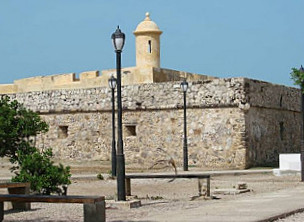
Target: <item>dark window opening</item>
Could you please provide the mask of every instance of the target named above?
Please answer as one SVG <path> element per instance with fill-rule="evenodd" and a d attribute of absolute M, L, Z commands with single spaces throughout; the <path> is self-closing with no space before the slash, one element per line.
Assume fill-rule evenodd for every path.
<path fill-rule="evenodd" d="M 59 139 L 63 139 L 68 137 L 68 126 L 59 126 L 58 133 L 58 137 Z"/>
<path fill-rule="evenodd" d="M 151 53 L 152 51 L 152 47 L 151 40 L 149 40 L 148 43 L 148 52 Z"/>
<path fill-rule="evenodd" d="M 125 135 L 126 137 L 131 136 L 136 136 L 136 125 L 125 125 Z"/>
<path fill-rule="evenodd" d="M 280 107 L 282 107 L 282 100 L 283 98 L 281 94 L 280 101 Z"/>

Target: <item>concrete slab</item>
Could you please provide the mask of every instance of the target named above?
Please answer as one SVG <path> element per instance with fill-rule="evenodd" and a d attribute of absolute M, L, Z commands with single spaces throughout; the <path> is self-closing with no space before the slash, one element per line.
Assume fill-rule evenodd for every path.
<path fill-rule="evenodd" d="M 279 217 L 281 215 L 291 212 L 295 212 L 300 209 L 304 209 L 304 185 L 291 189 L 286 189 L 271 193 L 264 193 L 253 196 L 246 196 L 223 202 L 214 202 L 213 204 L 207 205 L 202 204 L 201 206 L 183 211 L 183 214 L 177 214 L 173 211 L 163 212 L 157 215 L 149 215 L 141 220 L 145 221 L 164 221 L 165 217 L 167 222 L 180 221 L 180 222 L 189 221 L 193 222 L 198 221 L 216 222 L 217 221 L 221 222 L 226 221 L 236 222 L 269 221 Z"/>
<path fill-rule="evenodd" d="M 134 200 L 120 201 L 110 200 L 106 200 L 106 208 L 124 209 L 128 209 L 141 207 L 141 201 L 139 200 Z"/>
<path fill-rule="evenodd" d="M 297 154 L 279 154 L 279 169 L 282 170 L 291 170 L 300 171 L 301 169 L 301 158 L 300 160 L 301 154 L 299 153 Z"/>
<path fill-rule="evenodd" d="M 285 176 L 292 175 L 300 175 L 301 173 L 301 171 L 291 170 L 285 170 L 277 169 L 273 169 L 273 174 L 276 176 L 282 176 L 287 175 Z"/>
<path fill-rule="evenodd" d="M 301 168 L 301 154 L 279 154 L 279 169 L 273 169 L 273 173 L 275 176 L 292 175 L 300 174 Z"/>
<path fill-rule="evenodd" d="M 243 193 L 250 192 L 250 189 L 244 189 L 240 190 L 236 189 L 215 189 L 213 192 L 213 194 L 231 195 L 235 195 Z"/>

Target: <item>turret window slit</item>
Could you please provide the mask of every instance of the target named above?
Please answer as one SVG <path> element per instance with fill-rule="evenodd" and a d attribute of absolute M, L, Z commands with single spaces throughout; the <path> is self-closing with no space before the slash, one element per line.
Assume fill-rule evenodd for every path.
<path fill-rule="evenodd" d="M 151 53 L 152 53 L 152 47 L 151 40 L 149 40 L 148 43 L 148 52 Z"/>

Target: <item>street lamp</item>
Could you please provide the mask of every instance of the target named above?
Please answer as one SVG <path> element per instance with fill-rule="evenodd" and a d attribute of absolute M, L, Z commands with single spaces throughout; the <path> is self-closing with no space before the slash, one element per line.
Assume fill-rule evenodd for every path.
<path fill-rule="evenodd" d="M 302 81 L 301 88 L 301 106 L 302 122 L 302 130 L 301 147 L 301 181 L 304 182 L 304 92 L 303 94 L 304 87 L 303 89 L 304 84 Z M 302 74 L 304 74 L 304 69 L 302 65 L 300 66 L 299 72 Z"/>
<path fill-rule="evenodd" d="M 116 149 L 115 132 L 115 96 L 114 98 L 115 89 L 117 81 L 115 77 L 112 75 L 110 79 L 108 81 L 110 89 L 111 87 L 112 95 L 112 150 L 111 155 L 112 173 L 112 177 L 116 176 Z"/>
<path fill-rule="evenodd" d="M 185 79 L 184 80 L 180 85 L 184 95 L 184 132 L 183 149 L 183 169 L 184 171 L 188 171 L 188 155 L 187 138 L 187 130 L 186 113 L 186 94 L 188 87 L 188 81 L 187 83 Z"/>
<path fill-rule="evenodd" d="M 118 129 L 117 133 L 118 137 L 117 152 L 116 156 L 117 162 L 117 169 L 116 167 L 117 173 L 117 189 L 118 201 L 125 201 L 126 199 L 125 184 L 125 160 L 123 152 L 122 126 L 122 112 L 121 89 L 121 54 L 125 41 L 125 34 L 121 32 L 120 28 L 118 26 L 115 32 L 111 36 L 116 54 L 116 61 L 117 83 L 117 101 L 118 117 L 117 126 L 118 124 Z"/>

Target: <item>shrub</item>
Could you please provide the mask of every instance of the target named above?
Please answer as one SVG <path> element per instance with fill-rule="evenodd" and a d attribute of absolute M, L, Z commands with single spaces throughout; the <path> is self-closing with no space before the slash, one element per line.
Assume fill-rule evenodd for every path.
<path fill-rule="evenodd" d="M 61 194 L 65 193 L 65 187 L 71 183 L 70 178 L 71 176 L 70 171 L 70 167 L 65 167 L 61 164 L 58 165 L 54 165 L 54 162 L 50 160 L 53 156 L 51 148 L 41 152 L 37 149 L 33 147 L 29 147 L 28 152 L 30 149 L 30 152 L 25 153 L 21 150 L 17 152 L 17 162 L 19 166 L 14 170 L 16 175 L 12 179 L 13 182 L 31 182 L 31 190 L 35 191 L 39 194 L 49 195 L 53 193 Z M 60 188 L 59 186 L 63 186 Z"/>
<path fill-rule="evenodd" d="M 70 167 L 65 167 L 61 164 L 56 166 L 51 159 L 53 156 L 52 149 L 50 148 L 44 151 L 39 151 L 35 146 L 35 138 L 40 133 L 44 133 L 48 131 L 48 125 L 42 120 L 38 114 L 25 108 L 22 104 L 15 100 L 12 101 L 8 96 L 1 96 L 0 101 L 0 157 L 9 157 L 10 162 L 18 165 L 11 168 L 12 171 L 17 175 L 12 178 L 12 182 L 31 182 L 31 190 L 41 194 L 59 193 L 58 194 L 66 193 L 66 186 L 70 184 Z"/>

